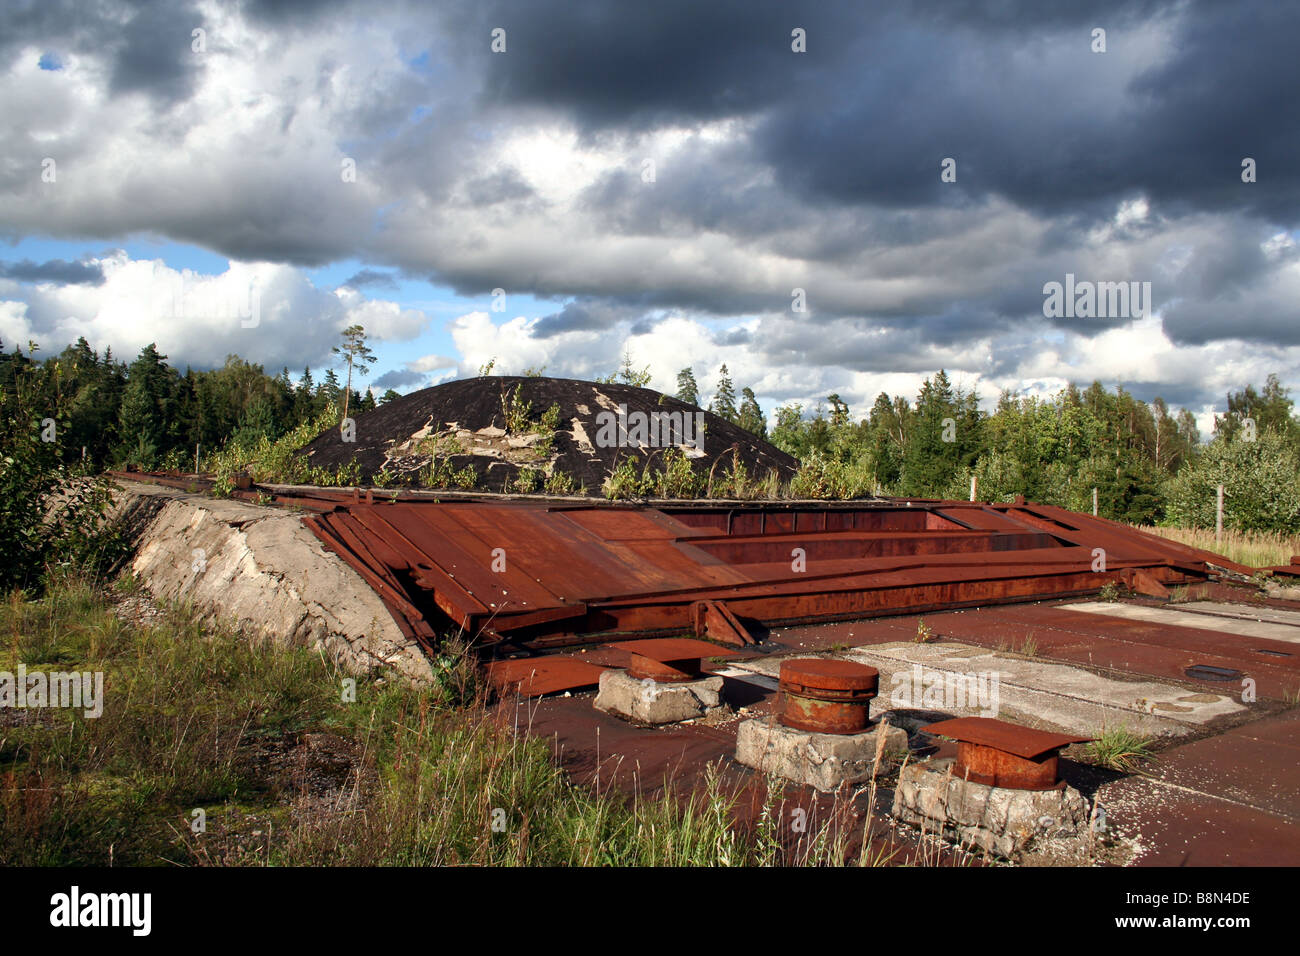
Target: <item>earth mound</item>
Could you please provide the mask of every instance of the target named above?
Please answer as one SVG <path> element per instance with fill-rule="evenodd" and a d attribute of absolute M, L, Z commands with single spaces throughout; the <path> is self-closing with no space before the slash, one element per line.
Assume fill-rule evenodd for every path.
<path fill-rule="evenodd" d="M 331 428 L 300 449 L 320 475 L 334 475 L 339 483 L 374 484 L 385 487 L 457 488 L 499 492 L 604 495 L 608 484 L 617 498 L 641 495 L 688 497 L 735 488 L 737 473 L 750 482 L 786 482 L 798 467 L 798 460 L 723 418 L 653 390 L 625 385 L 542 377 L 489 376 L 458 380 L 417 391 L 354 417 L 354 434 Z"/>

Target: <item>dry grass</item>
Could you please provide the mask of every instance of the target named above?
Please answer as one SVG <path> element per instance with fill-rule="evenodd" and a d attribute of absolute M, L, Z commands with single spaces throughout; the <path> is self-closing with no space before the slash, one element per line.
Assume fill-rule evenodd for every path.
<path fill-rule="evenodd" d="M 1218 541 L 1213 530 L 1148 526 L 1137 526 L 1139 530 L 1219 554 L 1237 563 L 1255 567 L 1289 564 L 1291 556 L 1300 554 L 1300 536 L 1268 532 L 1248 532 L 1225 530 Z"/>

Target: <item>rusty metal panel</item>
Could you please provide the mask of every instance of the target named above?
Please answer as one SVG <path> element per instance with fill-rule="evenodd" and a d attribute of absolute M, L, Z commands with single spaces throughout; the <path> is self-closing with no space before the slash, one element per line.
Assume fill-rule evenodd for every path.
<path fill-rule="evenodd" d="M 658 638 L 610 643 L 609 647 L 632 652 L 662 662 L 685 660 L 698 660 L 710 657 L 726 657 L 735 656 L 737 651 L 704 641 L 688 638 Z"/>
<path fill-rule="evenodd" d="M 747 640 L 737 617 L 767 626 L 1089 594 L 1118 581 L 1159 597 L 1169 585 L 1208 580 L 1218 573 L 1251 573 L 1224 558 L 1099 518 L 1020 500 L 1012 504 L 935 501 L 696 503 L 649 505 L 551 501 L 397 492 L 390 501 L 367 490 L 252 486 L 240 495 L 273 494 L 275 504 L 292 504 L 321 512 L 304 518 L 308 528 L 352 566 L 384 600 L 403 631 L 429 643 L 447 620 L 482 640 L 552 647 L 622 631 L 651 637 L 694 632 L 727 641 Z M 190 487 L 205 480 L 186 476 L 127 474 L 122 477 Z M 1105 551 L 1105 571 L 1093 571 L 1095 549 Z"/>
<path fill-rule="evenodd" d="M 698 637 L 709 637 L 724 643 L 742 646 L 756 643 L 755 639 L 724 603 L 717 601 L 696 601 L 692 606 L 692 617 L 694 632 Z"/>
<path fill-rule="evenodd" d="M 530 698 L 568 690 L 585 689 L 596 685 L 605 667 L 568 657 L 548 656 L 527 658 L 498 660 L 487 663 L 488 680 L 501 693 L 517 693 Z"/>
<path fill-rule="evenodd" d="M 992 718 L 978 717 L 961 717 L 934 723 L 920 728 L 923 733 L 944 736 L 962 742 L 967 742 L 996 749 L 1026 759 L 1031 759 L 1074 743 L 1087 742 L 1094 738 L 1043 731 L 1020 726 Z"/>

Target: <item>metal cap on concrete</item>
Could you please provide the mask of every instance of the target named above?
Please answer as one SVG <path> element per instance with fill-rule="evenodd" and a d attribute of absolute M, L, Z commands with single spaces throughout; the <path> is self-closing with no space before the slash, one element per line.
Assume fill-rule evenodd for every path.
<path fill-rule="evenodd" d="M 847 660 L 820 658 L 798 658 L 783 660 L 780 665 L 780 683 L 803 694 L 822 698 L 824 694 L 835 699 L 850 697 L 854 699 L 871 699 L 878 692 L 879 672 L 873 667 Z"/>
<path fill-rule="evenodd" d="M 948 737 L 955 740 L 993 748 L 1028 760 L 1053 750 L 1058 750 L 1070 744 L 1090 741 L 1095 738 L 1035 730 L 992 718 L 978 717 L 961 717 L 930 724 L 920 728 L 923 733 Z"/>
<path fill-rule="evenodd" d="M 780 668 L 780 686 L 783 702 L 780 719 L 787 727 L 821 733 L 852 734 L 864 731 L 869 724 L 869 703 L 878 693 L 879 675 L 877 669 L 855 662 L 836 659 L 812 658 L 799 658 L 782 661 Z"/>
<path fill-rule="evenodd" d="M 1092 738 L 1034 730 L 991 718 L 968 717 L 953 719 L 923 726 L 922 732 L 952 738 L 958 742 L 958 753 L 953 768 L 954 775 L 975 783 L 1008 789 L 1029 790 L 1048 790 L 1060 786 L 1058 775 L 1059 750 L 1072 743 L 1088 741 Z"/>
<path fill-rule="evenodd" d="M 704 641 L 686 638 L 663 638 L 618 642 L 607 646 L 629 652 L 631 656 L 627 671 L 630 676 L 639 679 L 647 679 L 663 683 L 676 683 L 700 679 L 702 672 L 702 659 L 708 657 L 721 657 L 736 656 L 735 651 Z"/>

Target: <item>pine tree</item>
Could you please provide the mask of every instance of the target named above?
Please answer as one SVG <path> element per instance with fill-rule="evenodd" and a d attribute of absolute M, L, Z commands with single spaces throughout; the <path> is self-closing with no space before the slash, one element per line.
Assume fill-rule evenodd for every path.
<path fill-rule="evenodd" d="M 344 345 L 332 347 L 333 354 L 342 356 L 347 368 L 347 380 L 344 387 L 344 403 L 342 415 L 343 419 L 348 418 L 349 401 L 352 393 L 351 384 L 353 372 L 363 376 L 368 375 L 369 365 L 378 361 L 371 349 L 365 344 L 366 336 L 364 329 L 360 324 L 353 324 L 343 331 Z"/>
<path fill-rule="evenodd" d="M 333 368 L 326 371 L 321 384 L 317 390 L 317 397 L 321 399 L 320 408 L 330 404 L 336 404 L 341 396 L 341 385 Z"/>
<path fill-rule="evenodd" d="M 761 409 L 751 388 L 745 387 L 742 391 L 742 398 L 737 419 L 738 426 L 747 430 L 762 439 L 766 439 L 766 424 Z"/>
<path fill-rule="evenodd" d="M 292 415 L 295 426 L 311 419 L 316 411 L 315 398 L 315 383 L 309 366 L 307 365 L 294 390 Z"/>
<path fill-rule="evenodd" d="M 157 352 L 155 344 L 151 343 L 142 349 L 138 357 L 129 367 L 118 420 L 118 458 L 146 469 L 153 467 L 164 452 L 170 415 L 170 391 L 169 370 L 164 361 L 166 357 Z"/>
<path fill-rule="evenodd" d="M 734 387 L 725 363 L 720 368 L 719 383 L 714 397 L 714 401 L 710 404 L 709 411 L 730 422 L 735 423 L 737 419 L 737 412 Z"/>
<path fill-rule="evenodd" d="M 622 366 L 616 376 L 618 382 L 636 387 L 645 387 L 653 379 L 648 366 L 640 370 L 636 370 L 632 364 L 632 357 L 629 349 L 625 349 Z"/>
<path fill-rule="evenodd" d="M 677 391 L 675 397 L 686 404 L 698 407 L 699 403 L 699 395 L 698 386 L 692 368 L 686 366 L 677 375 Z"/>

